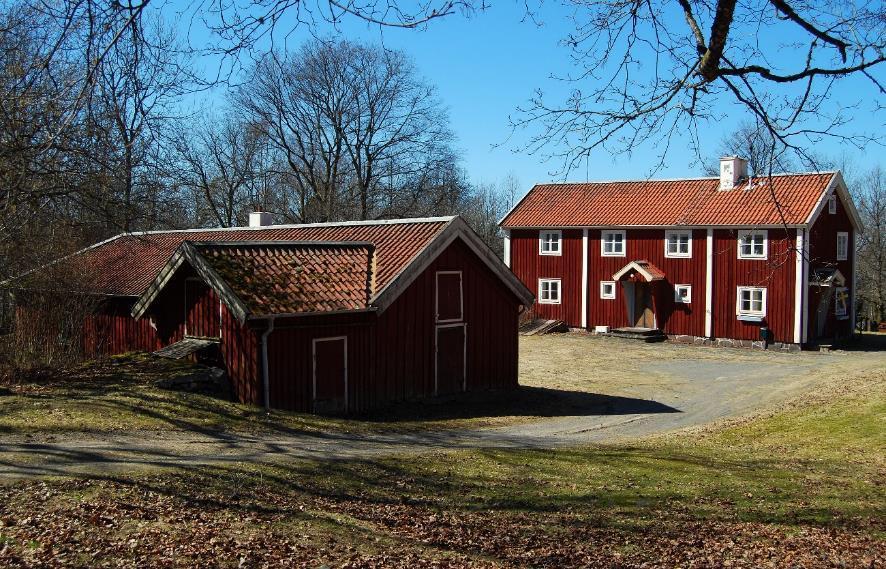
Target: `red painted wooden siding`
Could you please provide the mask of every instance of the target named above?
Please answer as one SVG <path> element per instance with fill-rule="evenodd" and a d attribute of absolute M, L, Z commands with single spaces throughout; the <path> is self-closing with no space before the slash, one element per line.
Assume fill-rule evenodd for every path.
<path fill-rule="evenodd" d="M 220 354 L 230 381 L 232 396 L 237 400 L 244 403 L 263 404 L 263 385 L 261 373 L 261 358 L 259 336 L 262 330 L 253 329 L 248 322 L 242 325 L 223 304 L 221 314 L 221 329 Z"/>
<path fill-rule="evenodd" d="M 838 194 L 836 214 L 830 214 L 826 205 L 810 231 L 810 269 L 829 267 L 836 267 L 844 275 L 851 297 L 855 298 L 856 291 L 852 290 L 853 260 L 852 253 L 856 245 L 856 237 L 850 217 L 842 200 Z M 850 334 L 851 319 L 837 320 L 832 303 L 827 315 L 822 337 L 844 336 Z M 813 285 L 810 289 L 808 308 L 810 315 L 808 322 L 808 338 L 813 341 L 816 337 L 815 319 L 814 315 L 818 306 L 818 292 Z M 837 261 L 836 241 L 838 232 L 849 232 L 849 243 L 847 259 L 843 261 Z"/>
<path fill-rule="evenodd" d="M 462 319 L 462 297 L 461 274 L 452 272 L 448 273 L 437 273 L 437 319 L 441 321 L 451 320 L 457 321 Z"/>
<path fill-rule="evenodd" d="M 202 280 L 189 279 L 185 281 L 186 311 L 186 334 L 192 336 L 216 338 L 220 336 L 220 308 L 221 304 L 217 294 Z"/>
<path fill-rule="evenodd" d="M 738 235 L 736 230 L 714 230 L 713 333 L 715 337 L 754 340 L 760 339 L 760 328 L 764 326 L 770 329 L 774 342 L 794 342 L 795 260 L 796 231 L 792 229 L 768 229 L 768 260 L 747 260 L 738 258 Z M 760 324 L 738 320 L 736 312 L 737 286 L 757 286 L 767 288 L 766 317 Z"/>
<path fill-rule="evenodd" d="M 436 271 L 461 270 L 467 341 L 467 390 L 509 388 L 517 386 L 519 301 L 465 244 L 457 239 L 435 259 L 429 266 L 378 319 L 375 336 L 376 346 L 375 379 L 367 403 L 373 405 L 383 401 L 403 400 L 432 395 L 434 391 L 435 333 L 434 304 Z"/>
<path fill-rule="evenodd" d="M 655 314 L 658 327 L 669 334 L 704 335 L 706 254 L 706 230 L 692 230 L 692 258 L 666 258 L 664 246 L 665 229 L 626 229 L 625 257 L 604 257 L 601 253 L 601 230 L 589 228 L 588 261 L 588 326 L 607 325 L 612 327 L 631 326 L 635 323 L 629 321 L 627 300 L 623 285 L 616 283 L 616 299 L 600 299 L 600 281 L 611 281 L 614 274 L 631 261 L 648 260 L 666 274 L 665 281 L 657 281 L 651 285 L 654 298 Z M 677 283 L 692 286 L 692 301 L 687 304 L 674 303 L 674 287 Z M 569 300 L 580 304 L 580 297 Z"/>
<path fill-rule="evenodd" d="M 343 336 L 347 337 L 348 375 L 347 381 L 349 410 L 356 411 L 368 408 L 366 401 L 366 393 L 371 390 L 370 382 L 372 353 L 371 314 L 333 315 L 322 317 L 301 317 L 277 320 L 274 331 L 268 336 L 269 383 L 271 407 L 304 412 L 312 412 L 313 382 L 312 341 L 317 338 L 325 338 Z"/>
<path fill-rule="evenodd" d="M 312 374 L 314 410 L 322 409 L 326 410 L 345 411 L 347 400 L 347 338 L 328 338 L 312 340 Z"/>
<path fill-rule="evenodd" d="M 670 334 L 705 336 L 707 229 L 693 229 L 692 258 L 666 258 L 665 253 L 665 228 L 656 229 L 626 229 L 626 253 L 624 257 L 604 257 L 601 253 L 601 229 L 588 229 L 588 326 L 605 325 L 616 327 L 633 325 L 629 318 L 625 289 L 617 283 L 615 299 L 600 299 L 600 282 L 613 280 L 613 275 L 631 261 L 647 259 L 665 273 L 665 280 L 652 284 L 657 327 Z M 737 231 L 715 229 L 713 255 L 713 335 L 720 338 L 759 339 L 761 325 L 769 327 L 778 342 L 793 342 L 794 310 L 795 230 L 770 229 L 768 261 L 738 260 L 737 255 Z M 570 326 L 580 326 L 581 289 L 581 230 L 564 230 L 564 244 L 562 257 L 539 256 L 538 251 L 538 230 L 513 230 L 511 236 L 512 270 L 535 293 L 539 277 L 563 278 L 562 305 L 536 305 L 535 311 L 540 317 L 564 319 Z M 767 317 L 763 323 L 740 322 L 736 316 L 737 286 L 763 286 L 767 288 Z M 674 286 L 678 284 L 691 286 L 691 303 L 674 303 Z"/>
<path fill-rule="evenodd" d="M 545 278 L 561 279 L 561 304 L 542 304 L 537 300 L 532 309 L 533 314 L 540 318 L 563 320 L 570 327 L 581 327 L 582 237 L 582 230 L 566 229 L 562 231 L 561 255 L 539 255 L 539 230 L 516 230 L 511 231 L 511 269 L 538 299 L 538 279 Z"/>
<path fill-rule="evenodd" d="M 130 316 L 134 299 L 112 299 L 101 305 L 98 311 L 84 322 L 83 335 L 84 355 L 91 358 L 134 351 L 154 351 L 182 339 L 185 332 L 185 276 L 193 276 L 188 272 L 170 282 L 150 312 L 137 321 Z M 219 305 L 214 293 L 210 291 L 202 295 L 198 304 L 201 308 L 191 314 L 202 327 L 204 321 L 220 328 L 221 337 L 217 356 L 228 372 L 233 397 L 238 401 L 255 404 L 263 404 L 263 395 L 260 369 L 260 349 L 257 332 L 247 324 L 241 325 L 224 305 L 219 311 Z"/>
<path fill-rule="evenodd" d="M 134 351 L 151 351 L 161 348 L 162 344 L 150 318 L 146 318 L 136 321 L 131 316 L 133 299 L 110 299 L 100 305 L 94 314 L 84 320 L 82 331 L 83 355 L 88 358 L 94 358 Z"/>

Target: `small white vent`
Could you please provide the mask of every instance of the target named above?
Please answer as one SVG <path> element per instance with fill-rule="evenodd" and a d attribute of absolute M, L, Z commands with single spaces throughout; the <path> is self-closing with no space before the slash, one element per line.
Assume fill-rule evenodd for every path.
<path fill-rule="evenodd" d="M 249 214 L 249 227 L 260 227 L 269 226 L 273 225 L 273 215 L 268 212 L 253 212 Z"/>

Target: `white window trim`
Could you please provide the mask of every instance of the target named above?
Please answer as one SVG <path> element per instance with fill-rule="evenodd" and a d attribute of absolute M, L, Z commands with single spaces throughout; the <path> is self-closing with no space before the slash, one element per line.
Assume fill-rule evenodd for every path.
<path fill-rule="evenodd" d="M 739 230 L 737 242 L 738 248 L 737 254 L 739 259 L 754 260 L 768 260 L 768 230 Z M 756 235 L 760 233 L 763 237 L 763 251 L 762 255 L 742 255 L 742 241 L 745 236 L 752 235 Z"/>
<path fill-rule="evenodd" d="M 440 323 L 453 322 L 460 322 L 464 320 L 464 311 L 463 282 L 462 271 L 437 271 L 435 279 L 435 300 L 436 322 Z M 440 275 L 458 275 L 459 279 L 459 318 L 440 319 L 439 292 L 440 288 L 439 281 Z"/>
<path fill-rule="evenodd" d="M 538 278 L 538 300 L 539 304 L 544 304 L 557 305 L 561 304 L 562 298 L 562 290 L 561 279 L 557 278 Z M 542 283 L 545 282 L 551 283 L 556 282 L 557 284 L 557 300 L 546 299 L 548 300 L 542 298 Z"/>
<path fill-rule="evenodd" d="M 605 229 L 600 231 L 600 248 L 601 256 L 606 257 L 626 257 L 627 242 L 625 230 L 613 230 Z M 619 253 L 609 253 L 605 252 L 605 234 L 621 234 L 622 238 L 622 251 Z"/>
<path fill-rule="evenodd" d="M 612 300 L 616 298 L 616 285 L 615 281 L 600 281 L 600 298 L 607 300 Z M 604 291 L 605 285 L 612 285 L 612 291 L 611 295 L 607 295 Z"/>
<path fill-rule="evenodd" d="M 692 300 L 692 286 L 688 284 L 676 284 L 674 287 L 674 299 L 675 303 L 682 304 L 691 304 Z M 681 297 L 679 294 L 679 289 L 685 289 L 687 293 L 685 297 Z"/>
<path fill-rule="evenodd" d="M 692 230 L 666 230 L 665 233 L 664 248 L 665 258 L 692 258 Z M 671 237 L 676 235 L 688 235 L 688 249 L 687 253 L 669 253 L 669 245 Z"/>
<path fill-rule="evenodd" d="M 828 210 L 829 214 L 833 215 L 837 213 L 837 199 L 835 193 L 828 197 Z"/>
<path fill-rule="evenodd" d="M 562 236 L 562 230 L 539 230 L 539 255 L 550 256 L 562 256 L 563 241 Z M 544 251 L 545 235 L 555 235 L 557 239 L 557 251 Z"/>
<path fill-rule="evenodd" d="M 836 261 L 844 261 L 848 260 L 849 254 L 849 245 L 850 245 L 848 232 L 837 232 L 836 241 Z M 840 241 L 841 237 L 845 239 L 846 245 L 845 250 L 841 256 L 840 247 Z"/>
<path fill-rule="evenodd" d="M 339 341 L 343 341 L 344 345 L 344 408 L 346 412 L 349 410 L 349 398 L 348 393 L 349 389 L 348 382 L 348 341 L 347 336 L 337 336 L 333 337 L 316 338 L 312 339 L 312 407 L 317 399 L 317 382 L 316 347 L 319 342 Z"/>
<path fill-rule="evenodd" d="M 765 287 L 745 286 L 737 286 L 736 311 L 737 316 L 765 317 L 767 312 L 767 290 Z M 756 290 L 762 291 L 762 311 L 743 311 L 741 307 L 742 293 L 744 291 L 758 291 Z"/>

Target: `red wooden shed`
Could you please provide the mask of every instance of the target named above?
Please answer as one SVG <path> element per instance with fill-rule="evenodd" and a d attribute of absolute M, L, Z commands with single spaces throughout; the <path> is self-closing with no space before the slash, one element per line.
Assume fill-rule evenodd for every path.
<path fill-rule="evenodd" d="M 120 235 L 63 260 L 88 267 L 93 279 L 90 292 L 106 296 L 100 310 L 85 323 L 85 351 L 91 356 L 137 350 L 154 351 L 175 345 L 183 351 L 199 348 L 211 351 L 227 370 L 236 400 L 270 407 L 311 412 L 354 412 L 396 401 L 469 390 L 511 388 L 517 385 L 518 315 L 534 301 L 532 294 L 459 217 L 133 233 Z"/>

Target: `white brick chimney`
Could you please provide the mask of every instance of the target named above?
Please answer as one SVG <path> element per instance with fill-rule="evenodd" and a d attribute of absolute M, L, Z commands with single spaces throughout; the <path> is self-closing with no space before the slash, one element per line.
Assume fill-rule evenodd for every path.
<path fill-rule="evenodd" d="M 748 163 L 746 159 L 736 156 L 725 156 L 720 159 L 720 181 L 719 190 L 724 191 L 731 190 L 742 180 L 747 179 L 748 175 L 747 169 Z"/>
<path fill-rule="evenodd" d="M 249 227 L 260 227 L 273 225 L 273 217 L 272 213 L 266 212 L 251 212 L 249 215 Z"/>

